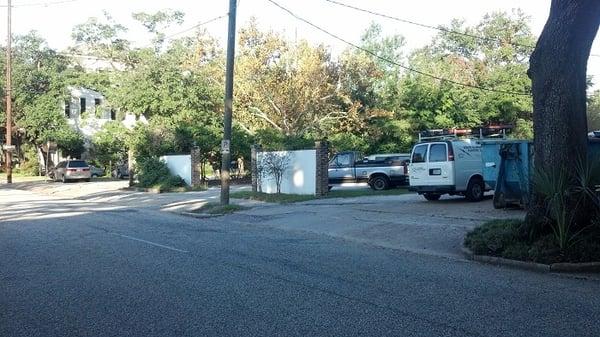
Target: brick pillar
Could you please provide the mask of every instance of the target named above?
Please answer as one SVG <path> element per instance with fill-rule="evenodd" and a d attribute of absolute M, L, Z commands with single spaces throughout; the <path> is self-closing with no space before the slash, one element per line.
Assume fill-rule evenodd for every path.
<path fill-rule="evenodd" d="M 257 193 L 258 189 L 258 183 L 259 181 L 258 176 L 257 157 L 257 153 L 261 151 L 261 146 L 256 144 L 251 147 L 251 171 L 252 191 Z"/>
<path fill-rule="evenodd" d="M 329 144 L 326 140 L 315 142 L 316 156 L 316 189 L 315 193 L 317 197 L 326 196 L 329 190 L 328 177 L 329 148 Z"/>
<path fill-rule="evenodd" d="M 199 147 L 194 146 L 191 151 L 191 177 L 192 187 L 198 187 L 202 186 L 201 165 L 201 153 Z"/>

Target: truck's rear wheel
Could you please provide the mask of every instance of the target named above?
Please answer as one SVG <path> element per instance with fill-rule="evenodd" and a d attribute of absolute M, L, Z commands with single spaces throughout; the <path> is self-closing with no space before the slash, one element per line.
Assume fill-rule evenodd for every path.
<path fill-rule="evenodd" d="M 431 201 L 436 201 L 440 199 L 441 198 L 441 194 L 431 193 L 424 193 L 423 195 L 426 200 Z"/>
<path fill-rule="evenodd" d="M 373 190 L 375 190 L 379 191 L 388 189 L 390 185 L 389 180 L 384 176 L 379 175 L 381 176 L 376 176 L 372 178 L 371 177 L 370 185 Z"/>
<path fill-rule="evenodd" d="M 465 196 L 469 201 L 475 202 L 483 200 L 484 197 L 485 187 L 483 180 L 479 178 L 472 178 L 469 182 Z"/>

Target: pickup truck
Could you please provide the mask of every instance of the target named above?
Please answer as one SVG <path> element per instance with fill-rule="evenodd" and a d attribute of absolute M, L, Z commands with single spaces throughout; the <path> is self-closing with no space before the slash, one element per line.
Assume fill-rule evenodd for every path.
<path fill-rule="evenodd" d="M 338 184 L 346 182 L 367 182 L 372 189 L 377 190 L 384 190 L 397 185 L 404 185 L 408 183 L 408 166 L 410 154 L 383 154 L 372 157 L 363 157 L 359 152 L 353 151 L 347 151 L 335 154 L 329 162 L 328 175 L 330 188 L 334 184 Z M 370 160 L 369 158 L 376 158 Z"/>

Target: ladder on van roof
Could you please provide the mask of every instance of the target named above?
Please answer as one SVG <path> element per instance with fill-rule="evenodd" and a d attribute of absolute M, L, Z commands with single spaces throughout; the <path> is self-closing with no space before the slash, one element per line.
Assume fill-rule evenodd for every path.
<path fill-rule="evenodd" d="M 506 134 L 510 132 L 514 127 L 511 125 L 489 125 L 487 126 L 480 127 L 473 129 L 461 129 L 457 128 L 447 129 L 432 129 L 419 132 L 418 136 L 420 142 L 428 140 L 449 140 L 463 138 L 476 138 L 480 139 L 489 138 L 506 138 Z"/>

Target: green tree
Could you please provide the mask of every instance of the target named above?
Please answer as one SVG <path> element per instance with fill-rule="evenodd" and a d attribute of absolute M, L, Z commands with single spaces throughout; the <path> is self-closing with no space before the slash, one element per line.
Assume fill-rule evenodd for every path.
<path fill-rule="evenodd" d="M 432 44 L 413 53 L 409 60 L 410 67 L 428 74 L 475 87 L 490 88 L 497 92 L 469 88 L 415 73 L 408 74 L 403 80 L 402 104 L 404 108 L 411 117 L 418 129 L 431 128 L 471 127 L 491 123 L 500 123 L 519 124 L 521 128 L 526 127 L 531 119 L 532 101 L 528 95 L 517 95 L 503 92 L 526 93 L 530 91 L 531 83 L 526 74 L 528 66 L 527 57 L 534 39 L 529 27 L 529 19 L 520 10 L 512 12 L 498 12 L 486 15 L 480 23 L 474 26 L 466 26 L 463 21 L 454 20 L 444 31 L 437 35 Z M 483 37 L 480 39 L 449 32 L 450 30 Z M 520 129 L 519 134 L 529 134 L 529 131 Z"/>
<path fill-rule="evenodd" d="M 114 164 L 125 161 L 127 157 L 128 145 L 128 137 L 129 131 L 122 123 L 115 121 L 110 121 L 103 125 L 100 131 L 97 132 L 92 138 L 92 145 L 91 154 L 102 166 L 107 167 L 112 171 L 111 163 Z"/>
<path fill-rule="evenodd" d="M 252 132 L 261 129 L 272 128 L 288 136 L 319 132 L 323 121 L 338 113 L 336 98 L 336 70 L 329 53 L 324 46 L 313 46 L 305 41 L 290 43 L 276 33 L 259 31 L 255 22 L 251 21 L 249 25 L 240 29 L 238 58 L 236 65 L 235 118 L 245 125 L 249 125 Z"/>
<path fill-rule="evenodd" d="M 128 64 L 135 62 L 131 57 L 130 52 L 130 42 L 121 36 L 129 30 L 126 27 L 115 22 L 111 15 L 105 11 L 102 19 L 95 17 L 91 17 L 84 23 L 76 25 L 73 29 L 71 36 L 76 45 L 70 48 L 73 53 L 78 54 L 93 55 L 113 61 L 112 66 L 116 71 L 119 63 Z"/>
<path fill-rule="evenodd" d="M 17 129 L 22 130 L 19 134 L 27 141 L 39 148 L 48 141 L 56 141 L 63 154 L 73 157 L 80 157 L 83 151 L 83 136 L 69 126 L 61 109 L 61 104 L 69 94 L 67 90 L 67 82 L 78 72 L 68 67 L 69 63 L 67 59 L 49 48 L 37 32 L 31 32 L 25 35 L 15 37 L 13 72 L 13 80 L 14 118 Z"/>
<path fill-rule="evenodd" d="M 595 131 L 600 130 L 600 90 L 596 90 L 591 96 L 588 100 L 587 111 L 587 117 L 588 131 Z"/>
<path fill-rule="evenodd" d="M 164 30 L 174 23 L 179 24 L 183 24 L 185 15 L 182 11 L 170 10 L 159 11 L 152 14 L 141 12 L 133 13 L 132 17 L 143 25 L 148 31 L 154 35 L 153 42 L 155 48 L 159 50 L 165 41 L 166 34 L 165 36 Z"/>

